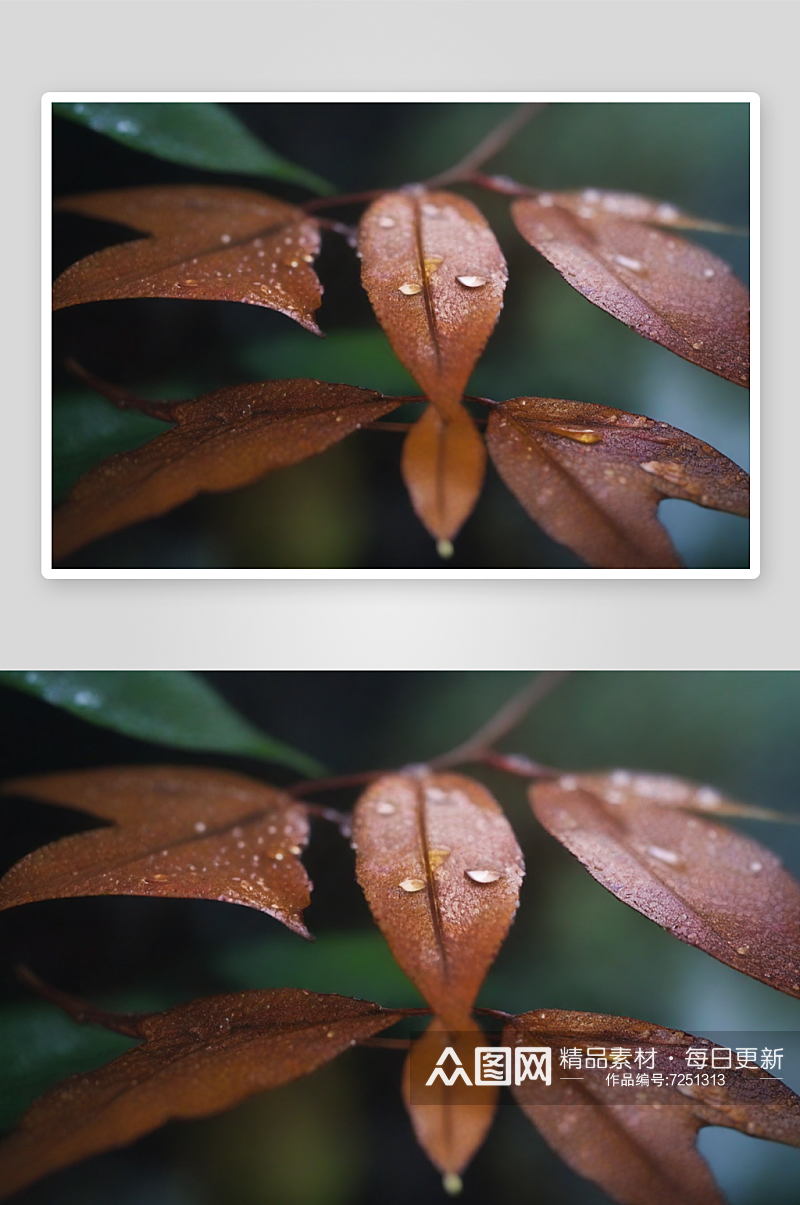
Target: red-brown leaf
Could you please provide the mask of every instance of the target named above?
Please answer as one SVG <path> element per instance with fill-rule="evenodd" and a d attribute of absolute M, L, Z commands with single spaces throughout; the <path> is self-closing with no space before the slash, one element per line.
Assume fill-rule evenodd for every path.
<path fill-rule="evenodd" d="M 372 1003 L 293 989 L 228 994 L 197 1001 L 140 1019 L 140 1031 L 145 1042 L 100 1069 L 72 1076 L 36 1101 L 0 1150 L 0 1193 L 8 1196 L 44 1175 L 102 1151 L 119 1147 L 175 1118 L 202 1117 L 226 1110 L 249 1096 L 279 1086 L 310 1073 L 356 1043 L 394 1024 L 402 1015 Z"/>
<path fill-rule="evenodd" d="M 440 542 L 449 542 L 459 530 L 473 510 L 483 484 L 486 456 L 485 445 L 470 415 L 460 406 L 447 417 L 443 417 L 433 406 L 428 406 L 406 437 L 402 457 L 402 473 L 416 513 L 430 533 Z"/>
<path fill-rule="evenodd" d="M 126 225 L 155 236 L 106 248 L 69 267 L 54 284 L 54 309 L 92 301 L 142 297 L 237 301 L 279 310 L 316 334 L 320 333 L 313 316 L 321 301 L 322 287 L 311 265 L 320 248 L 319 225 L 299 209 L 254 190 L 201 185 L 145 187 L 67 197 L 57 203 L 57 209 Z"/>
<path fill-rule="evenodd" d="M 466 1167 L 482 1144 L 491 1125 L 497 1108 L 499 1093 L 497 1086 L 469 1087 L 459 1078 L 449 1087 L 439 1080 L 424 1092 L 431 1103 L 420 1104 L 418 1094 L 424 1083 L 411 1082 L 416 1067 L 433 1067 L 448 1046 L 453 1047 L 471 1079 L 475 1060 L 475 1047 L 488 1044 L 486 1037 L 473 1021 L 467 1030 L 452 1035 L 438 1018 L 434 1018 L 426 1032 L 416 1041 L 414 1050 L 407 1058 L 403 1071 L 402 1094 L 417 1140 L 432 1162 L 446 1177 L 446 1187 Z"/>
<path fill-rule="evenodd" d="M 522 856 L 511 828 L 499 806 L 482 785 L 461 775 L 422 772 L 390 775 L 370 786 L 355 808 L 353 838 L 357 853 L 357 876 L 375 918 L 400 965 L 449 1029 L 470 1030 L 470 1009 L 514 917 L 524 870 Z"/>
<path fill-rule="evenodd" d="M 309 837 L 305 809 L 279 790 L 238 774 L 207 768 L 162 766 L 158 767 L 119 767 L 67 772 L 11 781 L 2 790 L 58 805 L 72 807 L 113 822 L 113 826 L 71 835 L 32 852 L 13 866 L 0 883 L 0 909 L 45 899 L 112 894 L 212 899 L 241 904 L 267 912 L 295 931 L 308 938 L 301 911 L 308 905 L 310 886 L 299 856 Z"/>
<path fill-rule="evenodd" d="M 615 212 L 602 204 L 603 193 L 596 203 L 580 202 L 575 195 L 554 193 L 518 199 L 512 203 L 512 215 L 520 233 L 586 298 L 647 338 L 662 345 L 687 360 L 740 385 L 749 385 L 749 293 L 725 262 L 702 247 L 689 243 L 673 233 L 652 228 L 659 206 L 647 217 L 637 214 L 629 196 Z M 638 198 L 642 208 L 654 203 Z M 678 217 L 671 225 L 689 224 Z"/>
<path fill-rule="evenodd" d="M 589 188 L 578 192 L 540 194 L 538 200 L 540 206 L 546 208 L 556 205 L 581 218 L 594 218 L 598 213 L 630 221 L 639 222 L 676 229 L 691 229 L 722 233 L 742 233 L 736 227 L 696 217 L 671 204 L 638 194 Z"/>
<path fill-rule="evenodd" d="M 790 995 L 800 998 L 800 886 L 782 867 L 780 860 L 769 850 L 751 838 L 677 808 L 701 806 L 704 788 L 697 788 L 693 803 L 685 801 L 689 785 L 677 780 L 618 771 L 610 775 L 571 775 L 531 786 L 530 797 L 535 816 L 609 891 L 686 943 L 698 947 L 723 962 Z"/>
<path fill-rule="evenodd" d="M 248 484 L 270 471 L 296 463 L 321 452 L 361 426 L 396 408 L 397 402 L 372 391 L 353 386 L 328 384 L 311 380 L 265 382 L 223 389 L 172 407 L 171 416 L 178 425 L 137 449 L 111 456 L 81 478 L 53 519 L 53 557 L 57 561 L 90 541 L 141 520 L 162 514 L 202 492 L 226 491 Z"/>
<path fill-rule="evenodd" d="M 675 568 L 681 565 L 667 532 L 656 517 L 657 504 L 665 497 L 681 498 L 704 506 L 741 515 L 749 514 L 749 479 L 746 473 L 711 446 L 669 425 L 617 409 L 577 402 L 529 397 L 512 399 L 492 408 L 487 431 L 488 450 L 502 478 L 530 516 L 553 538 L 569 547 L 595 568 Z"/>
<path fill-rule="evenodd" d="M 725 1085 L 675 1087 L 669 1077 L 685 1068 L 685 1052 L 689 1047 L 713 1049 L 713 1043 L 680 1032 L 625 1018 L 542 1009 L 515 1017 L 505 1030 L 503 1040 L 506 1045 L 551 1046 L 553 1054 L 553 1084 L 527 1080 L 512 1089 L 518 1104 L 550 1145 L 573 1170 L 597 1183 L 613 1199 L 626 1205 L 724 1205 L 708 1167 L 694 1145 L 698 1130 L 705 1125 L 724 1126 L 775 1141 L 800 1146 L 800 1099 L 789 1088 L 758 1067 L 742 1067 L 724 1071 Z M 662 1087 L 623 1088 L 606 1084 L 607 1069 L 582 1068 L 579 1079 L 566 1082 L 560 1077 L 579 1073 L 558 1068 L 561 1048 L 576 1048 L 584 1053 L 587 1047 L 655 1049 L 654 1070 L 666 1076 Z"/>
<path fill-rule="evenodd" d="M 362 259 L 362 281 L 376 314 L 397 355 L 444 416 L 456 411 L 469 377 L 499 317 L 507 275 L 505 261 L 495 237 L 479 210 L 463 197 L 447 192 L 426 192 L 420 189 L 386 194 L 367 209 L 359 226 L 359 253 Z"/>

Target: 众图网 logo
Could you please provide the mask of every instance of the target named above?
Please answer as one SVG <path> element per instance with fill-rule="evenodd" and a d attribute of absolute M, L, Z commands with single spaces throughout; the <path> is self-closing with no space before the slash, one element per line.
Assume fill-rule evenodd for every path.
<path fill-rule="evenodd" d="M 425 1084 L 428 1088 L 440 1079 L 448 1088 L 458 1080 L 469 1086 L 510 1086 L 512 1082 L 512 1047 L 493 1046 L 476 1048 L 472 1080 L 453 1046 L 448 1046 L 443 1051 Z M 540 1080 L 549 1087 L 552 1079 L 552 1055 L 550 1047 L 526 1047 L 520 1046 L 513 1049 L 513 1083 L 518 1086 L 529 1080 Z"/>

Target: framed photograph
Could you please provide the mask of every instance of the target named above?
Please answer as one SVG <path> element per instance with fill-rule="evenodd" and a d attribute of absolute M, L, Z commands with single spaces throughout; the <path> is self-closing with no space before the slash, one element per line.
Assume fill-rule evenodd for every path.
<path fill-rule="evenodd" d="M 47 577 L 754 577 L 758 575 L 758 98 L 750 93 L 164 94 L 48 94 L 43 101 L 44 228 L 43 571 Z M 756 298 L 751 333 L 749 283 Z"/>

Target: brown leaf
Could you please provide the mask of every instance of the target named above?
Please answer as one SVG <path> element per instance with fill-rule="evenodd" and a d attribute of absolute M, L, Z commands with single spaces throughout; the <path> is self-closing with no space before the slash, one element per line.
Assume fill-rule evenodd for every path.
<path fill-rule="evenodd" d="M 708 1167 L 694 1145 L 698 1130 L 705 1125 L 719 1125 L 795 1146 L 800 1145 L 800 1099 L 779 1080 L 757 1067 L 740 1067 L 724 1071 L 725 1084 L 674 1086 L 671 1075 L 686 1070 L 684 1055 L 689 1047 L 715 1049 L 710 1041 L 627 1018 L 541 1009 L 514 1018 L 503 1033 L 505 1045 L 531 1045 L 552 1048 L 553 1084 L 528 1079 L 512 1089 L 517 1102 L 548 1143 L 574 1171 L 594 1181 L 615 1200 L 626 1205 L 724 1205 Z M 584 1057 L 589 1048 L 638 1048 L 655 1051 L 652 1069 L 666 1077 L 662 1086 L 624 1088 L 606 1083 L 607 1069 L 562 1070 L 559 1065 L 560 1049 L 578 1049 Z M 568 1082 L 561 1077 L 580 1075 Z"/>
<path fill-rule="evenodd" d="M 400 965 L 447 1027 L 454 1030 L 471 1029 L 470 1009 L 513 919 L 524 870 L 522 856 L 512 830 L 498 804 L 480 783 L 459 775 L 430 773 L 423 770 L 387 776 L 374 783 L 358 801 L 354 815 L 353 838 L 357 853 L 356 874 L 376 920 Z"/>
<path fill-rule="evenodd" d="M 487 431 L 489 453 L 504 481 L 530 515 L 552 538 L 568 546 L 595 568 L 675 568 L 681 565 L 667 532 L 655 516 L 658 503 L 668 496 L 740 515 L 749 514 L 749 478 L 743 470 L 707 444 L 667 424 L 621 410 L 579 402 L 528 397 L 511 399 L 492 408 Z"/>
<path fill-rule="evenodd" d="M 178 425 L 133 451 L 115 454 L 82 476 L 53 519 L 53 555 L 58 561 L 88 542 L 136 522 L 162 514 L 202 492 L 227 491 L 250 483 L 268 472 L 299 462 L 326 449 L 358 428 L 396 408 L 398 403 L 370 390 L 309 380 L 263 382 L 223 389 L 174 406 L 170 416 Z"/>
<path fill-rule="evenodd" d="M 37 1100 L 0 1150 L 0 1194 L 9 1195 L 46 1174 L 97 1153 L 124 1145 L 175 1118 L 201 1117 L 223 1111 L 255 1093 L 280 1086 L 313 1071 L 358 1042 L 389 1027 L 403 1016 L 372 1003 L 292 989 L 234 993 L 195 1001 L 140 1020 L 140 1030 L 144 1043 L 97 1070 L 72 1076 Z"/>
<path fill-rule="evenodd" d="M 659 205 L 651 216 L 634 221 L 630 197 L 611 213 L 598 193 L 599 203 L 576 203 L 575 194 L 546 194 L 514 200 L 511 213 L 520 233 L 586 298 L 645 337 L 664 346 L 686 360 L 741 385 L 749 386 L 749 293 L 727 264 L 710 252 L 675 235 L 651 228 Z M 678 218 L 672 225 L 688 224 Z"/>
<path fill-rule="evenodd" d="M 65 772 L 7 782 L 2 791 L 78 809 L 112 822 L 113 826 L 71 835 L 32 852 L 13 866 L 0 883 L 0 909 L 46 899 L 96 895 L 131 895 L 213 899 L 249 906 L 267 912 L 302 936 L 310 937 L 301 917 L 309 902 L 310 885 L 298 856 L 308 840 L 308 823 L 304 807 L 276 789 L 236 773 L 197 767 L 161 766 L 157 767 L 118 767 Z"/>
<path fill-rule="evenodd" d="M 56 309 L 91 301 L 143 297 L 236 301 L 272 308 L 291 317 L 312 332 L 321 334 L 313 316 L 321 301 L 322 288 L 314 270 L 309 266 L 320 249 L 319 225 L 300 209 L 253 190 L 201 185 L 174 185 L 118 190 L 64 198 L 55 208 L 126 225 L 155 237 L 108 247 L 72 265 L 54 283 L 54 305 Z"/>
<path fill-rule="evenodd" d="M 362 259 L 362 281 L 379 321 L 386 332 L 397 355 L 444 417 L 457 409 L 469 377 L 499 317 L 507 275 L 505 261 L 495 237 L 478 208 L 454 193 L 411 190 L 386 194 L 367 208 L 359 227 L 359 254 Z"/>
<path fill-rule="evenodd" d="M 415 1043 L 414 1051 L 407 1057 L 403 1072 L 402 1094 L 417 1140 L 432 1162 L 444 1174 L 446 1187 L 451 1191 L 460 1189 L 458 1177 L 482 1144 L 491 1125 L 498 1105 L 499 1089 L 495 1086 L 469 1087 L 459 1078 L 449 1087 L 439 1080 L 424 1093 L 432 1103 L 418 1103 L 421 1084 L 411 1080 L 417 1067 L 434 1066 L 447 1047 L 453 1047 L 471 1079 L 475 1060 L 475 1047 L 488 1044 L 486 1037 L 475 1023 L 471 1022 L 468 1030 L 452 1034 L 438 1018 L 434 1018 L 428 1029 Z"/>
<path fill-rule="evenodd" d="M 684 809 L 686 782 L 619 771 L 607 775 L 568 775 L 554 781 L 536 783 L 529 790 L 535 816 L 609 891 L 686 943 L 698 947 L 728 965 L 793 996 L 800 997 L 800 886 L 782 867 L 780 860 L 769 850 L 749 837 L 681 810 L 668 801 L 671 792 Z M 698 788 L 694 798 L 696 806 L 704 789 Z"/>
<path fill-rule="evenodd" d="M 432 406 L 428 406 L 406 437 L 402 457 L 402 471 L 415 511 L 427 529 L 445 548 L 472 512 L 483 484 L 486 456 L 485 445 L 470 416 L 461 405 L 445 418 Z"/>
<path fill-rule="evenodd" d="M 541 193 L 537 199 L 540 206 L 546 208 L 556 205 L 580 218 L 589 219 L 603 214 L 629 221 L 640 222 L 676 229 L 691 229 L 722 233 L 745 233 L 728 225 L 696 217 L 667 202 L 660 201 L 638 194 L 588 188 L 578 192 L 556 193 Z"/>

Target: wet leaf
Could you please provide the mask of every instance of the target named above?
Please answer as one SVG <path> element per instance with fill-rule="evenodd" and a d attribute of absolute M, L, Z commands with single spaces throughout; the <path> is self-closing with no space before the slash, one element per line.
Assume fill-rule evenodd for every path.
<path fill-rule="evenodd" d="M 227 107 L 211 102 L 56 102 L 53 106 L 54 115 L 66 118 L 107 136 L 137 151 L 148 153 L 163 160 L 185 164 L 203 169 L 270 177 L 301 185 L 315 192 L 328 195 L 334 191 L 326 181 L 277 154 L 251 133 Z"/>
<path fill-rule="evenodd" d="M 601 215 L 675 229 L 690 229 L 721 233 L 745 233 L 734 227 L 694 216 L 667 202 L 660 201 L 638 194 L 589 188 L 578 192 L 556 193 L 542 193 L 537 199 L 540 208 L 549 208 L 554 205 L 582 219 L 589 219 Z"/>
<path fill-rule="evenodd" d="M 20 779 L 4 784 L 3 793 L 24 795 L 47 803 L 76 808 L 113 823 L 108 827 L 71 835 L 36 850 L 16 863 L 0 882 L 0 909 L 47 899 L 100 895 L 126 895 L 212 899 L 264 910 L 299 934 L 308 937 L 301 912 L 309 904 L 310 886 L 299 856 L 309 837 L 305 808 L 278 790 L 236 773 L 197 767 L 105 767 Z"/>
<path fill-rule="evenodd" d="M 457 1191 L 460 1186 L 456 1179 L 480 1148 L 492 1123 L 498 1104 L 499 1091 L 496 1086 L 476 1087 L 467 1085 L 459 1077 L 449 1086 L 438 1080 L 424 1093 L 431 1098 L 431 1103 L 419 1103 L 419 1093 L 425 1082 L 412 1084 L 412 1077 L 418 1067 L 433 1067 L 449 1045 L 455 1051 L 471 1080 L 475 1063 L 475 1047 L 488 1045 L 486 1036 L 473 1021 L 468 1030 L 452 1034 L 438 1018 L 434 1018 L 428 1029 L 415 1043 L 414 1052 L 408 1056 L 403 1071 L 402 1094 L 417 1140 L 432 1162 L 443 1174 L 448 1189 Z M 451 1073 L 453 1065 L 448 1057 L 446 1070 Z"/>
<path fill-rule="evenodd" d="M 223 389 L 172 407 L 171 416 L 177 426 L 133 451 L 112 455 L 80 479 L 53 519 L 53 557 L 57 561 L 92 540 L 139 521 L 165 513 L 199 493 L 230 490 L 251 483 L 270 471 L 300 462 L 334 444 L 354 430 L 398 407 L 396 401 L 357 387 L 301 380 L 264 382 Z"/>
<path fill-rule="evenodd" d="M 402 473 L 416 513 L 430 533 L 439 541 L 447 543 L 454 537 L 473 510 L 483 483 L 486 456 L 485 445 L 470 415 L 461 406 L 445 418 L 432 406 L 428 406 L 406 437 L 402 457 Z"/>
<path fill-rule="evenodd" d="M 749 386 L 749 293 L 722 259 L 672 233 L 653 228 L 660 205 L 643 221 L 634 200 L 646 206 L 654 203 L 624 194 L 616 210 L 609 210 L 607 197 L 621 194 L 598 194 L 597 202 L 579 202 L 574 194 L 551 193 L 514 200 L 511 209 L 518 230 L 583 296 L 639 333 L 689 361 L 738 384 Z M 679 214 L 669 225 L 688 225 L 688 219 Z"/>
<path fill-rule="evenodd" d="M 222 752 L 257 758 L 286 766 L 308 776 L 319 776 L 325 770 L 317 760 L 265 734 L 236 712 L 199 674 L 183 671 L 138 671 L 0 671 L 0 684 L 21 690 L 90 722 L 138 739 L 175 748 Z"/>
<path fill-rule="evenodd" d="M 680 939 L 748 975 L 795 997 L 800 997 L 800 886 L 782 867 L 779 857 L 751 838 L 669 804 L 669 795 L 678 796 L 687 783 L 618 771 L 610 775 L 571 775 L 531 786 L 530 797 L 535 816 L 606 889 Z"/>
<path fill-rule="evenodd" d="M 115 245 L 94 253 L 63 271 L 53 286 L 53 306 L 57 309 L 93 301 L 143 297 L 236 301 L 271 308 L 289 316 L 313 333 L 321 334 L 313 316 L 321 301 L 322 287 L 311 265 L 320 248 L 319 226 L 300 209 L 255 191 L 221 186 L 177 185 L 146 187 L 73 196 L 57 201 L 56 209 L 130 226 L 155 237 Z"/>
<path fill-rule="evenodd" d="M 421 771 L 386 776 L 371 786 L 358 802 L 354 815 L 353 838 L 357 853 L 357 877 L 373 913 L 397 961 L 446 1026 L 455 1030 L 469 1030 L 471 1006 L 513 920 L 524 870 L 522 856 L 512 830 L 498 804 L 481 784 L 462 776 Z"/>
<path fill-rule="evenodd" d="M 376 314 L 397 355 L 444 417 L 457 411 L 467 382 L 499 316 L 507 276 L 504 258 L 492 231 L 477 208 L 455 193 L 410 191 L 386 194 L 367 209 L 359 227 L 359 253 L 362 259 L 362 281 Z"/>
<path fill-rule="evenodd" d="M 749 478 L 745 472 L 706 443 L 667 424 L 620 410 L 586 403 L 528 397 L 511 399 L 492 408 L 487 431 L 489 453 L 504 481 L 530 515 L 552 538 L 568 546 L 594 568 L 675 568 L 681 565 L 667 532 L 657 519 L 656 510 L 661 498 L 672 497 L 740 515 L 749 514 Z"/>
<path fill-rule="evenodd" d="M 503 1033 L 505 1045 L 552 1047 L 553 1082 L 550 1086 L 528 1079 L 512 1089 L 517 1102 L 551 1147 L 573 1170 L 595 1182 L 614 1200 L 627 1205 L 724 1205 L 708 1166 L 695 1147 L 697 1131 L 705 1125 L 724 1126 L 775 1141 L 800 1146 L 800 1099 L 784 1084 L 756 1066 L 724 1071 L 725 1085 L 675 1087 L 668 1078 L 685 1068 L 685 1055 L 688 1047 L 714 1049 L 712 1042 L 632 1019 L 543 1009 L 515 1017 Z M 607 1084 L 608 1069 L 582 1067 L 580 1073 L 559 1068 L 560 1049 L 578 1049 L 583 1057 L 589 1047 L 655 1050 L 652 1069 L 666 1078 L 662 1086 L 624 1088 Z M 564 1081 L 563 1075 L 583 1077 Z M 635 1063 L 631 1060 L 632 1074 L 637 1075 Z"/>
<path fill-rule="evenodd" d="M 34 1103 L 17 1129 L 0 1148 L 0 1191 L 5 1197 L 51 1172 L 102 1151 L 117 1148 L 175 1118 L 203 1117 L 226 1110 L 245 1098 L 309 1074 L 350 1047 L 395 1023 L 402 1014 L 384 1010 L 378 1004 L 290 989 L 229 994 L 195 1001 L 139 1020 L 143 1043 L 97 1071 L 71 1076 Z"/>

